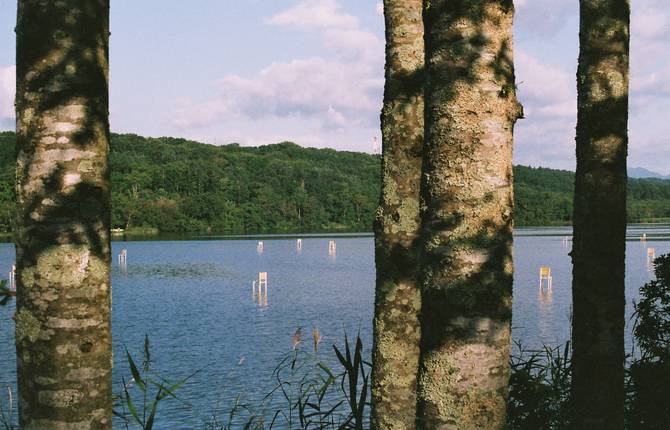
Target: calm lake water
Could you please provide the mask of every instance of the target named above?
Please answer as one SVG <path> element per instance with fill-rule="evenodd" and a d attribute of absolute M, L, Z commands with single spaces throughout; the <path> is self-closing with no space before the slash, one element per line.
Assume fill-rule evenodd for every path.
<path fill-rule="evenodd" d="M 149 334 L 155 370 L 176 381 L 200 370 L 178 393 L 184 403 L 173 401 L 164 405 L 157 428 L 181 429 L 200 428 L 216 409 L 223 416 L 239 393 L 251 403 L 256 403 L 273 387 L 272 372 L 275 366 L 292 348 L 291 338 L 297 327 L 302 327 L 307 341 L 311 342 L 311 329 L 316 326 L 324 337 L 321 348 L 323 357 L 334 364 L 330 344 L 341 344 L 345 331 L 354 337 L 359 329 L 369 354 L 374 294 L 374 253 L 372 237 L 339 236 L 302 237 L 302 251 L 296 250 L 296 237 L 232 238 L 200 238 L 196 240 L 113 242 L 114 255 L 127 248 L 127 267 L 121 268 L 116 260 L 113 267 L 113 325 L 116 392 L 123 376 L 130 379 L 123 348 L 139 356 L 145 334 Z M 571 266 L 568 254 L 571 244 L 563 239 L 571 234 L 570 228 L 534 228 L 516 230 L 513 336 L 529 347 L 562 344 L 569 338 Z M 653 247 L 657 256 L 670 251 L 670 226 L 631 226 L 627 246 L 627 312 L 629 316 L 640 286 L 651 278 L 652 273 L 647 264 L 647 247 Z M 13 303 L 7 308 L 0 308 L 0 387 L 15 386 L 15 360 L 13 344 Z M 269 273 L 269 292 L 266 304 L 252 299 L 251 284 L 261 270 Z M 13 244 L 0 244 L 0 273 L 7 274 L 14 260 Z M 539 266 L 551 266 L 553 278 L 552 294 L 539 292 Z M 337 242 L 336 256 L 329 256 L 328 242 L 333 239 Z M 257 240 L 264 240 L 263 253 L 257 250 Z M 646 243 L 639 240 L 644 232 L 649 237 Z M 628 336 L 627 349 L 632 345 Z"/>

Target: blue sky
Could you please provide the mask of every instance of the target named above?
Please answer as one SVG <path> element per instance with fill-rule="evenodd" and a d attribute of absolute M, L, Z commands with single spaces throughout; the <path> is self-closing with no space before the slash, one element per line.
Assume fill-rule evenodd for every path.
<path fill-rule="evenodd" d="M 380 0 L 194 0 L 189 2 L 170 0 L 112 0 L 110 52 L 110 110 L 112 131 L 155 136 L 180 136 L 216 144 L 237 142 L 248 146 L 290 140 L 302 145 L 372 152 L 372 139 L 379 136 L 379 115 L 383 86 L 383 20 Z M 516 0 L 515 55 L 520 96 L 528 117 L 516 124 L 515 163 L 574 169 L 574 132 L 576 113 L 575 71 L 578 52 L 578 0 Z M 670 16 L 662 4 L 667 0 L 637 0 L 633 2 L 631 62 L 630 164 L 669 174 L 670 98 Z M 0 0 L 0 129 L 12 129 L 13 116 L 15 0 Z"/>

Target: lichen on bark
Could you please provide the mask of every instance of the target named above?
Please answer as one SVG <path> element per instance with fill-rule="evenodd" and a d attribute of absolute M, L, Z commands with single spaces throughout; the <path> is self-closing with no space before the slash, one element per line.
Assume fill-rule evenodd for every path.
<path fill-rule="evenodd" d="M 416 408 L 416 385 L 420 334 L 418 316 L 421 305 L 416 266 L 417 249 L 416 243 L 420 230 L 419 195 L 423 144 L 423 67 L 424 61 L 422 7 L 422 0 L 384 0 L 384 9 L 386 28 L 386 81 L 384 95 L 384 105 L 381 116 L 383 149 L 382 164 L 382 190 L 375 224 L 376 264 L 377 271 L 374 328 L 372 389 L 372 428 L 382 430 L 410 430 L 414 428 Z"/>
<path fill-rule="evenodd" d="M 513 5 L 511 1 L 481 0 L 433 0 L 424 2 L 424 20 L 426 36 L 426 78 L 425 143 L 422 185 L 422 271 L 421 352 L 418 394 L 417 426 L 421 429 L 500 429 L 504 427 L 509 363 L 512 290 L 512 230 L 513 226 L 512 147 L 514 123 L 522 116 L 522 110 L 516 98 L 512 48 Z"/>

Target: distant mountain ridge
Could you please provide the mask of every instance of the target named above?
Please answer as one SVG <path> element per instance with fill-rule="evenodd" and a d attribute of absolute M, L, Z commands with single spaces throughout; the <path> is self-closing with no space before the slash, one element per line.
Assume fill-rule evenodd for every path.
<path fill-rule="evenodd" d="M 227 234 L 344 231 L 371 231 L 380 193 L 381 159 L 379 155 L 303 147 L 287 142 L 257 147 L 245 147 L 235 144 L 217 146 L 171 137 L 147 138 L 131 134 L 112 134 L 110 162 L 112 187 L 112 227 L 128 230 L 175 232 L 214 232 Z M 571 224 L 575 172 L 545 168 L 514 166 L 516 226 Z M 630 222 L 670 220 L 670 181 L 653 178 L 637 179 L 631 177 L 628 188 L 628 212 Z M 0 231 L 9 232 L 14 214 L 14 154 L 15 136 L 13 132 L 0 132 Z"/>
<path fill-rule="evenodd" d="M 628 167 L 628 173 L 629 177 L 636 178 L 654 178 L 659 179 L 670 180 L 670 175 L 664 175 L 654 171 L 652 171 L 642 167 Z"/>

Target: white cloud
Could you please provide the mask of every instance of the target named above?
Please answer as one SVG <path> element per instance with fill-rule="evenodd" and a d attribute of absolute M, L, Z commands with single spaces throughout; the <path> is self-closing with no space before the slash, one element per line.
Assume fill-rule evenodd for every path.
<path fill-rule="evenodd" d="M 378 2 L 375 7 L 377 14 L 382 15 L 384 14 L 384 7 L 383 2 Z"/>
<path fill-rule="evenodd" d="M 577 0 L 570 1 L 568 0 L 516 0 L 514 5 L 518 6 L 515 20 L 518 27 L 523 28 L 525 35 L 532 35 L 536 37 L 550 37 L 564 27 L 569 17 L 578 13 L 579 7 Z"/>
<path fill-rule="evenodd" d="M 522 51 L 518 51 L 515 56 L 515 63 L 517 79 L 519 86 L 519 91 L 522 98 L 529 98 L 533 101 L 545 104 L 556 102 L 561 102 L 573 98 L 575 91 L 575 86 L 574 77 L 562 69 L 541 63 L 538 59 Z"/>
<path fill-rule="evenodd" d="M 350 14 L 342 13 L 337 0 L 302 0 L 292 7 L 278 14 L 266 19 L 266 23 L 274 25 L 297 28 L 307 30 L 321 28 L 358 28 L 358 19 Z"/>
<path fill-rule="evenodd" d="M 543 63 L 539 59 L 520 50 L 516 50 L 515 61 L 519 98 L 524 107 L 525 118 L 519 121 L 515 129 L 515 161 L 525 164 L 540 166 L 550 165 L 555 167 L 574 169 L 574 128 L 577 114 L 576 97 L 576 85 L 573 76 L 561 68 Z"/>
<path fill-rule="evenodd" d="M 638 98 L 643 102 L 642 106 L 646 105 L 650 98 L 655 98 L 670 97 L 670 63 L 665 65 L 665 66 L 658 70 L 651 70 L 647 73 L 640 76 L 636 76 L 632 78 L 631 87 L 631 92 L 634 98 Z"/>
<path fill-rule="evenodd" d="M 648 39 L 658 38 L 664 36 L 668 33 L 670 24 L 667 15 L 660 10 L 655 8 L 652 1 L 651 3 L 640 8 L 633 8 L 631 20 L 631 31 L 637 36 Z"/>
<path fill-rule="evenodd" d="M 15 66 L 10 66 L 6 67 L 0 67 L 0 125 L 5 126 L 12 123 L 15 115 L 14 110 L 15 78 L 16 70 Z"/>
<path fill-rule="evenodd" d="M 335 147 L 370 151 L 368 141 L 378 134 L 379 119 L 383 90 L 384 44 L 375 34 L 360 27 L 356 18 L 340 11 L 339 3 L 333 0 L 309 0 L 300 2 L 295 6 L 266 20 L 270 25 L 281 25 L 315 33 L 321 39 L 322 47 L 320 56 L 269 64 L 257 73 L 250 76 L 228 75 L 213 83 L 215 95 L 203 102 L 180 100 L 173 123 L 183 134 L 199 128 L 203 134 L 215 127 L 233 126 L 245 128 L 251 135 L 235 139 L 245 142 L 258 141 L 261 135 L 267 138 L 272 136 L 316 146 L 330 145 Z M 283 130 L 291 133 L 286 124 L 296 125 L 291 136 L 278 131 Z M 256 128 L 245 126 L 255 122 Z M 350 142 L 340 141 L 348 138 Z"/>
<path fill-rule="evenodd" d="M 670 107 L 670 17 L 667 11 L 667 0 L 638 0 L 632 3 L 631 28 L 631 62 L 630 137 L 629 165 L 638 165 L 670 175 L 667 150 L 670 125 L 666 120 Z"/>

